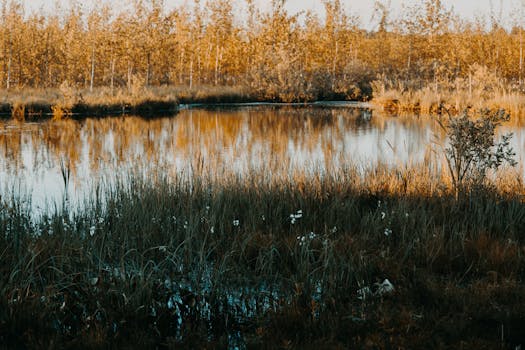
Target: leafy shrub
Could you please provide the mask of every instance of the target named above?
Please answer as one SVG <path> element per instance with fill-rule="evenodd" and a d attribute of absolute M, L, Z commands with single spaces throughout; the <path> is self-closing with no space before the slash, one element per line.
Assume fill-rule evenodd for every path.
<path fill-rule="evenodd" d="M 482 110 L 476 118 L 472 116 L 470 110 L 465 110 L 460 116 L 448 118 L 448 124 L 438 121 L 447 134 L 449 143 L 444 149 L 447 164 L 456 196 L 461 192 L 486 183 L 487 173 L 490 169 L 496 170 L 506 162 L 515 167 L 516 163 L 514 159 L 515 153 L 510 145 L 512 133 L 502 135 L 500 141 L 496 143 L 495 130 L 502 123 L 509 120 L 510 116 L 503 110 L 494 111 Z"/>

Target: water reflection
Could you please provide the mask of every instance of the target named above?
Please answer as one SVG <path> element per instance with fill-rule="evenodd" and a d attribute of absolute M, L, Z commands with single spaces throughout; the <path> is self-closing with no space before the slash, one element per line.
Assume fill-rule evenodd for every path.
<path fill-rule="evenodd" d="M 89 192 L 98 179 L 118 176 L 131 168 L 140 169 L 145 173 L 159 169 L 166 169 L 173 172 L 189 172 L 196 166 L 220 173 L 219 169 L 229 169 L 239 173 L 255 169 L 268 169 L 272 171 L 316 171 L 353 163 L 372 165 L 380 162 L 393 165 L 423 162 L 435 136 L 440 134 L 439 128 L 430 119 L 383 117 L 369 110 L 353 108 L 251 106 L 219 110 L 191 109 L 181 111 L 176 117 L 147 120 L 137 117 L 52 121 L 37 123 L 20 123 L 5 121 L 0 123 L 0 180 L 4 193 L 10 189 L 32 193 L 34 208 L 46 207 L 61 200 L 66 192 L 73 198 L 78 198 Z M 65 166 L 71 169 L 71 182 L 66 191 L 61 172 Z M 524 139 L 519 129 L 514 139 L 518 152 L 523 149 Z"/>

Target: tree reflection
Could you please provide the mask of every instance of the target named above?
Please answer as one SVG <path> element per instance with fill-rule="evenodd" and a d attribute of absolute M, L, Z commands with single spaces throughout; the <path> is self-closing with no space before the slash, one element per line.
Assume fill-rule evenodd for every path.
<path fill-rule="evenodd" d="M 381 117 L 371 111 L 353 108 L 279 107 L 262 106 L 211 110 L 201 109 L 183 110 L 174 118 L 145 119 L 138 117 L 92 118 L 80 121 L 68 120 L 18 124 L 8 121 L 0 123 L 0 160 L 6 173 L 9 168 L 11 176 L 16 176 L 24 170 L 29 182 L 32 178 L 51 171 L 56 173 L 62 161 L 70 163 L 73 182 L 86 182 L 99 173 L 116 174 L 130 168 L 139 169 L 146 174 L 157 169 L 167 169 L 173 172 L 200 172 L 193 175 L 221 175 L 227 173 L 237 173 L 257 169 L 273 174 L 300 171 L 304 172 L 330 169 L 361 160 L 385 162 L 385 157 L 392 157 L 385 140 L 399 148 L 398 152 L 417 152 L 424 153 L 430 137 L 429 121 L 422 120 Z"/>

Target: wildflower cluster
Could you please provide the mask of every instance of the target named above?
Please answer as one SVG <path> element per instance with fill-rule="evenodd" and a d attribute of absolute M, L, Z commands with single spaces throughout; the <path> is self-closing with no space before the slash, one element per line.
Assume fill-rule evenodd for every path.
<path fill-rule="evenodd" d="M 394 210 L 390 213 L 388 213 L 388 211 L 386 207 L 386 203 L 382 208 L 382 202 L 378 200 L 378 204 L 377 209 L 380 210 L 380 215 L 381 221 L 387 221 L 385 229 L 384 228 L 383 234 L 388 237 L 389 236 L 393 233 L 392 229 L 390 227 L 392 223 L 392 219 L 391 218 L 388 214 L 395 214 Z"/>
<path fill-rule="evenodd" d="M 290 214 L 290 221 L 292 225 L 295 224 L 298 219 L 302 218 L 303 214 L 302 210 L 296 210 L 298 211 L 294 214 Z"/>
<path fill-rule="evenodd" d="M 299 246 L 302 246 L 307 244 L 311 241 L 317 238 L 317 235 L 313 232 L 311 232 L 305 235 L 297 236 L 297 239 L 299 243 Z"/>
<path fill-rule="evenodd" d="M 89 228 L 89 234 L 90 236 L 94 236 L 96 233 L 97 225 L 100 226 L 102 226 L 104 223 L 104 219 L 103 217 L 99 217 L 94 224 L 92 224 Z"/>

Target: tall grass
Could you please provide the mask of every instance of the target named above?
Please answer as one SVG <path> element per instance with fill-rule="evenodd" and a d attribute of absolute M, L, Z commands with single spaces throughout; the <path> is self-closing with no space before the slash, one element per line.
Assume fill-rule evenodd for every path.
<path fill-rule="evenodd" d="M 205 86 L 200 86 L 192 88 L 173 86 L 162 86 L 146 87 L 138 78 L 130 89 L 124 88 L 115 89 L 107 88 L 100 88 L 92 90 L 74 88 L 66 82 L 56 89 L 27 89 L 13 90 L 0 92 L 3 98 L 0 102 L 0 116 L 5 116 L 20 120 L 25 118 L 52 117 L 56 119 L 61 119 L 65 117 L 74 116 L 119 115 L 123 114 L 149 116 L 160 113 L 173 113 L 178 104 L 199 103 L 217 103 L 252 102 L 261 100 L 244 88 Z"/>
<path fill-rule="evenodd" d="M 373 96 L 372 103 L 381 107 L 386 111 L 394 114 L 413 113 L 425 115 L 439 114 L 443 112 L 443 107 L 455 115 L 468 108 L 476 110 L 487 109 L 495 110 L 502 109 L 506 110 L 516 122 L 522 121 L 525 114 L 525 95 L 517 87 L 498 77 L 495 72 L 489 71 L 486 67 L 474 66 L 470 75 L 466 78 L 457 78 L 453 80 L 442 80 L 424 83 L 412 81 L 408 82 L 382 77 L 372 83 Z"/>
<path fill-rule="evenodd" d="M 427 167 L 393 170 L 382 166 L 364 170 L 351 167 L 307 176 L 297 173 L 250 172 L 245 176 L 206 176 L 204 167 L 192 167 L 195 173 L 177 177 L 131 175 L 110 188 L 99 189 L 79 211 L 73 208 L 34 218 L 28 205 L 16 198 L 4 198 L 0 215 L 0 343 L 17 348 L 68 347 L 224 347 L 238 344 L 261 348 L 366 347 L 434 347 L 445 346 L 470 348 L 519 345 L 523 340 L 523 280 L 525 269 L 523 228 L 525 215 L 520 177 L 511 172 L 500 178 L 497 187 L 486 187 L 456 200 L 441 176 Z M 380 288 L 386 278 L 394 287 L 393 291 Z"/>

